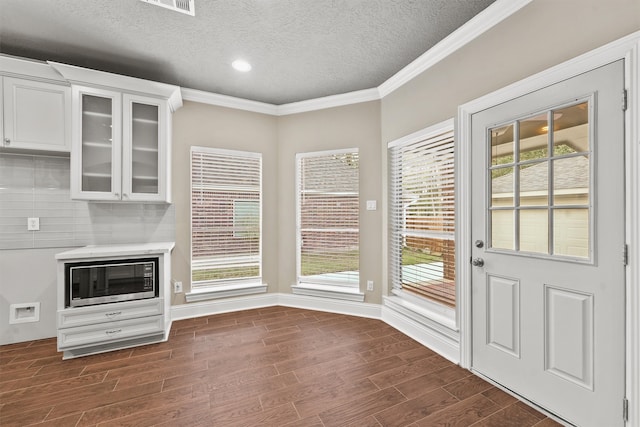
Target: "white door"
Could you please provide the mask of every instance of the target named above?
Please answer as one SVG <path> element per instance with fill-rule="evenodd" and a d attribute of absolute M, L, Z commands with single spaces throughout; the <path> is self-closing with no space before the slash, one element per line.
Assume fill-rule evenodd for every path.
<path fill-rule="evenodd" d="M 622 104 L 624 63 L 619 61 L 477 113 L 472 116 L 472 283 L 472 369 L 564 419 L 579 426 L 623 426 L 625 330 L 624 222 L 624 128 Z"/>

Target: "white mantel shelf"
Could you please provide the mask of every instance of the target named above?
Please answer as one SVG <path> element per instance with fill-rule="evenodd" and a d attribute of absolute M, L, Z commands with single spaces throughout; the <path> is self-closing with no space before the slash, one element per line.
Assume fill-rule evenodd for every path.
<path fill-rule="evenodd" d="M 63 252 L 56 254 L 55 259 L 60 260 L 106 257 L 113 256 L 137 256 L 149 254 L 155 254 L 170 253 L 175 246 L 175 242 L 158 242 L 154 243 L 130 244 L 106 245 L 91 245 Z"/>

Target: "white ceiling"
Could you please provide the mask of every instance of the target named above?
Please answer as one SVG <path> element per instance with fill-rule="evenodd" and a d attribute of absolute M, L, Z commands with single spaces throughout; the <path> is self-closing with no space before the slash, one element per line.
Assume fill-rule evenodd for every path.
<path fill-rule="evenodd" d="M 195 17 L 175 12 L 137 0 L 0 0 L 0 52 L 34 59 L 49 60 L 173 84 L 188 88 L 278 105 L 377 87 L 491 4 L 495 0 L 195 0 Z M 229 65 L 239 57 L 252 63 L 253 70 L 248 73 L 238 73 Z"/>

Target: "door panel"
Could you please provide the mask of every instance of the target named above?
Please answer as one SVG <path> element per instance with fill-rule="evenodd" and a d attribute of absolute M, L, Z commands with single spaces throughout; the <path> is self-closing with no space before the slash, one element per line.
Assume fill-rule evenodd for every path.
<path fill-rule="evenodd" d="M 545 370 L 562 378 L 582 386 L 593 391 L 593 361 L 594 357 L 593 334 L 593 295 L 581 293 L 545 285 Z"/>
<path fill-rule="evenodd" d="M 624 61 L 619 61 L 476 113 L 472 118 L 472 241 L 483 240 L 487 244 L 472 249 L 473 259 L 485 261 L 472 268 L 472 369 L 570 422 L 583 426 L 623 426 L 622 405 L 624 394 L 624 328 L 625 322 L 624 267 L 621 256 L 624 244 L 624 128 L 621 98 L 624 86 Z"/>
<path fill-rule="evenodd" d="M 518 280 L 510 279 L 488 274 L 487 279 L 487 287 L 488 301 L 487 308 L 488 320 L 487 343 L 497 349 L 508 353 L 518 358 L 520 354 L 520 298 L 519 294 L 520 284 Z"/>

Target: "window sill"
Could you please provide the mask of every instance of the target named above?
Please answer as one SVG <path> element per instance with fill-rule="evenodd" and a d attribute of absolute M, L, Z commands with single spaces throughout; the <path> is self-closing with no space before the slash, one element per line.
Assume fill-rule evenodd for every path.
<path fill-rule="evenodd" d="M 435 324 L 442 326 L 451 331 L 457 333 L 459 329 L 457 325 L 455 308 L 448 307 L 411 294 L 408 292 L 398 289 L 393 289 L 394 296 L 385 298 L 384 304 L 396 310 L 421 323 L 431 326 Z"/>
<path fill-rule="evenodd" d="M 323 297 L 353 301 L 362 302 L 364 301 L 364 293 L 361 293 L 358 288 L 348 288 L 340 286 L 324 285 L 305 283 L 300 283 L 297 285 L 293 285 L 292 288 L 293 294 L 299 295 Z"/>
<path fill-rule="evenodd" d="M 248 295 L 252 294 L 263 293 L 267 291 L 267 285 L 260 283 L 244 283 L 240 284 L 220 285 L 213 287 L 197 289 L 185 294 L 186 302 L 192 302 L 223 298 Z"/>

